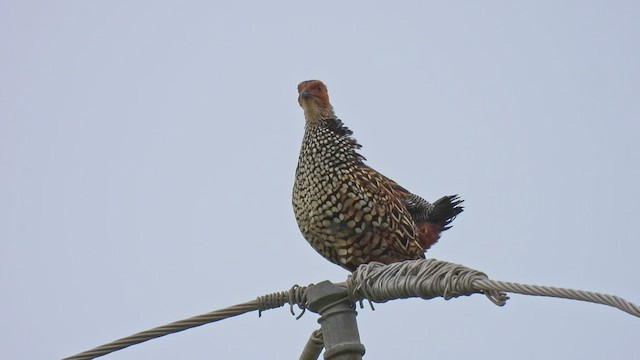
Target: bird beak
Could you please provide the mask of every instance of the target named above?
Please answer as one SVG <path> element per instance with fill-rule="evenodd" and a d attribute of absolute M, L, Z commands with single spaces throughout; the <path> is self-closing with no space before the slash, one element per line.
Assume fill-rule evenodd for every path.
<path fill-rule="evenodd" d="M 303 89 L 299 94 L 300 98 L 305 99 L 309 99 L 313 97 L 313 96 L 307 89 Z"/>

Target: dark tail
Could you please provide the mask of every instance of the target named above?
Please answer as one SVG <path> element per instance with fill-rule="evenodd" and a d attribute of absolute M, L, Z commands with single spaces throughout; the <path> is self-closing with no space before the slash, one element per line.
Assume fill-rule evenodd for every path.
<path fill-rule="evenodd" d="M 464 201 L 457 194 L 442 197 L 433 203 L 431 208 L 428 213 L 428 222 L 441 225 L 443 231 L 450 228 L 449 224 L 463 211 L 463 207 L 460 204 Z"/>

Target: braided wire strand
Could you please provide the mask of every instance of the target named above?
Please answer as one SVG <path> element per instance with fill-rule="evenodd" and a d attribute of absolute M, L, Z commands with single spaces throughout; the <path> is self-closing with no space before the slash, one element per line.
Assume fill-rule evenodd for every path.
<path fill-rule="evenodd" d="M 347 286 L 350 299 L 354 302 L 363 299 L 380 303 L 395 299 L 418 297 L 425 299 L 430 299 L 441 296 L 447 300 L 458 296 L 469 296 L 476 293 L 483 293 L 496 305 L 503 306 L 508 298 L 503 291 L 488 289 L 476 289 L 472 286 L 476 280 L 488 280 L 487 275 L 479 271 L 456 264 L 432 259 L 407 261 L 386 265 L 374 262 L 360 266 L 347 280 Z"/>
<path fill-rule="evenodd" d="M 290 312 L 295 315 L 293 309 L 293 305 L 298 305 L 303 311 L 298 317 L 302 316 L 306 308 L 306 291 L 307 287 L 301 287 L 295 284 L 290 290 L 270 294 L 259 297 L 255 300 L 178 321 L 134 334 L 95 348 L 63 359 L 64 360 L 84 360 L 96 358 L 127 347 L 160 337 L 236 316 L 249 312 L 258 310 L 260 314 L 264 310 L 279 308 L 285 304 L 290 304 Z"/>
<path fill-rule="evenodd" d="M 504 305 L 508 299 L 506 292 L 528 295 L 573 299 L 612 306 L 640 318 L 640 306 L 616 296 L 586 291 L 554 287 L 530 285 L 509 282 L 490 280 L 485 273 L 456 264 L 432 259 L 408 261 L 386 265 L 379 263 L 371 263 L 362 265 L 351 274 L 345 283 L 337 284 L 346 287 L 350 299 L 353 303 L 363 300 L 382 303 L 395 299 L 415 297 L 426 299 L 441 297 L 447 300 L 455 297 L 472 295 L 478 293 L 483 294 L 498 306 Z M 303 311 L 297 318 L 304 314 L 307 304 L 306 292 L 308 288 L 294 285 L 291 289 L 258 297 L 256 300 L 251 301 L 175 322 L 138 333 L 63 359 L 64 360 L 83 360 L 96 358 L 127 347 L 167 335 L 257 310 L 260 312 L 289 304 L 291 313 L 295 315 L 293 306 L 297 305 Z M 320 341 L 321 333 L 313 333 L 314 341 Z"/>
<path fill-rule="evenodd" d="M 257 308 L 260 317 L 263 311 L 278 308 L 288 303 L 289 305 L 291 314 L 296 316 L 293 306 L 296 305 L 302 310 L 301 314 L 297 316 L 298 320 L 306 311 L 306 303 L 307 305 L 306 292 L 307 288 L 314 285 L 312 284 L 306 287 L 304 287 L 297 285 L 294 285 L 287 291 L 278 292 L 261 296 L 256 299 L 258 303 Z"/>
<path fill-rule="evenodd" d="M 485 273 L 456 264 L 432 259 L 425 260 L 414 260 L 386 265 L 379 263 L 371 263 L 360 266 L 348 279 L 346 283 L 350 299 L 354 302 L 364 299 L 375 302 L 382 303 L 390 300 L 413 297 L 428 299 L 441 296 L 446 300 L 461 296 L 467 296 L 477 293 L 485 294 L 495 305 L 503 306 L 508 298 L 506 292 L 517 293 L 527 295 L 563 298 L 589 302 L 612 306 L 640 318 L 640 306 L 616 296 L 588 291 L 546 286 L 529 285 L 509 282 L 490 280 Z"/>
<path fill-rule="evenodd" d="M 182 331 L 209 323 L 257 310 L 258 302 L 256 299 L 245 303 L 182 320 L 178 321 L 134 334 L 95 348 L 63 359 L 64 360 L 84 360 L 91 359 L 102 356 L 121 349 L 170 334 Z"/>
<path fill-rule="evenodd" d="M 618 296 L 588 291 L 565 288 L 524 284 L 492 280 L 476 280 L 473 285 L 477 290 L 485 291 L 487 290 L 504 291 L 526 295 L 552 297 L 570 299 L 600 304 L 606 305 L 617 308 L 636 317 L 640 317 L 640 306 L 637 305 Z"/>

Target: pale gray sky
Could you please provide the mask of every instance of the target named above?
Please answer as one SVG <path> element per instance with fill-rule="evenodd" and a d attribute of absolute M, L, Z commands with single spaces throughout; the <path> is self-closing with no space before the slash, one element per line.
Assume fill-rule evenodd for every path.
<path fill-rule="evenodd" d="M 0 3 L 0 273 L 2 321 L 0 359 L 46 359 L 71 355 L 138 331 L 249 300 L 296 284 L 345 279 L 348 273 L 317 255 L 299 234 L 291 208 L 291 190 L 303 128 L 303 114 L 296 101 L 296 84 L 315 77 L 327 83 L 337 113 L 354 132 L 370 165 L 428 200 L 459 192 L 467 208 L 428 256 L 483 270 L 493 279 L 603 291 L 639 302 L 640 202 L 640 6 L 635 1 L 435 2 L 270 2 L 86 1 L 64 2 L 4 1 Z M 640 320 L 612 308 L 564 300 L 515 296 L 501 309 L 479 296 L 450 300 L 403 300 L 359 311 L 358 321 L 367 359 L 638 359 Z M 297 359 L 310 332 L 318 327 L 316 314 L 308 313 L 297 322 L 285 309 L 249 314 L 138 345 L 110 355 L 107 359 Z"/>

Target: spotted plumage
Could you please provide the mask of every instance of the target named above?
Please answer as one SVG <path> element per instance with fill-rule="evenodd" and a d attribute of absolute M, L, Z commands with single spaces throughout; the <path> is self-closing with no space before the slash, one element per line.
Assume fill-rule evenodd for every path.
<path fill-rule="evenodd" d="M 424 252 L 440 238 L 440 232 L 449 228 L 448 224 L 463 210 L 457 195 L 443 197 L 432 204 L 420 197 L 411 193 L 396 183 L 365 164 L 365 158 L 356 151 L 361 147 L 352 136 L 352 132 L 336 116 L 330 103 L 326 86 L 319 80 L 309 80 L 298 85 L 299 102 L 304 111 L 306 125 L 293 190 L 293 204 L 296 220 L 303 235 L 313 248 L 327 259 L 350 271 L 354 270 L 361 264 L 376 261 L 388 264 L 404 260 L 424 258 Z"/>

